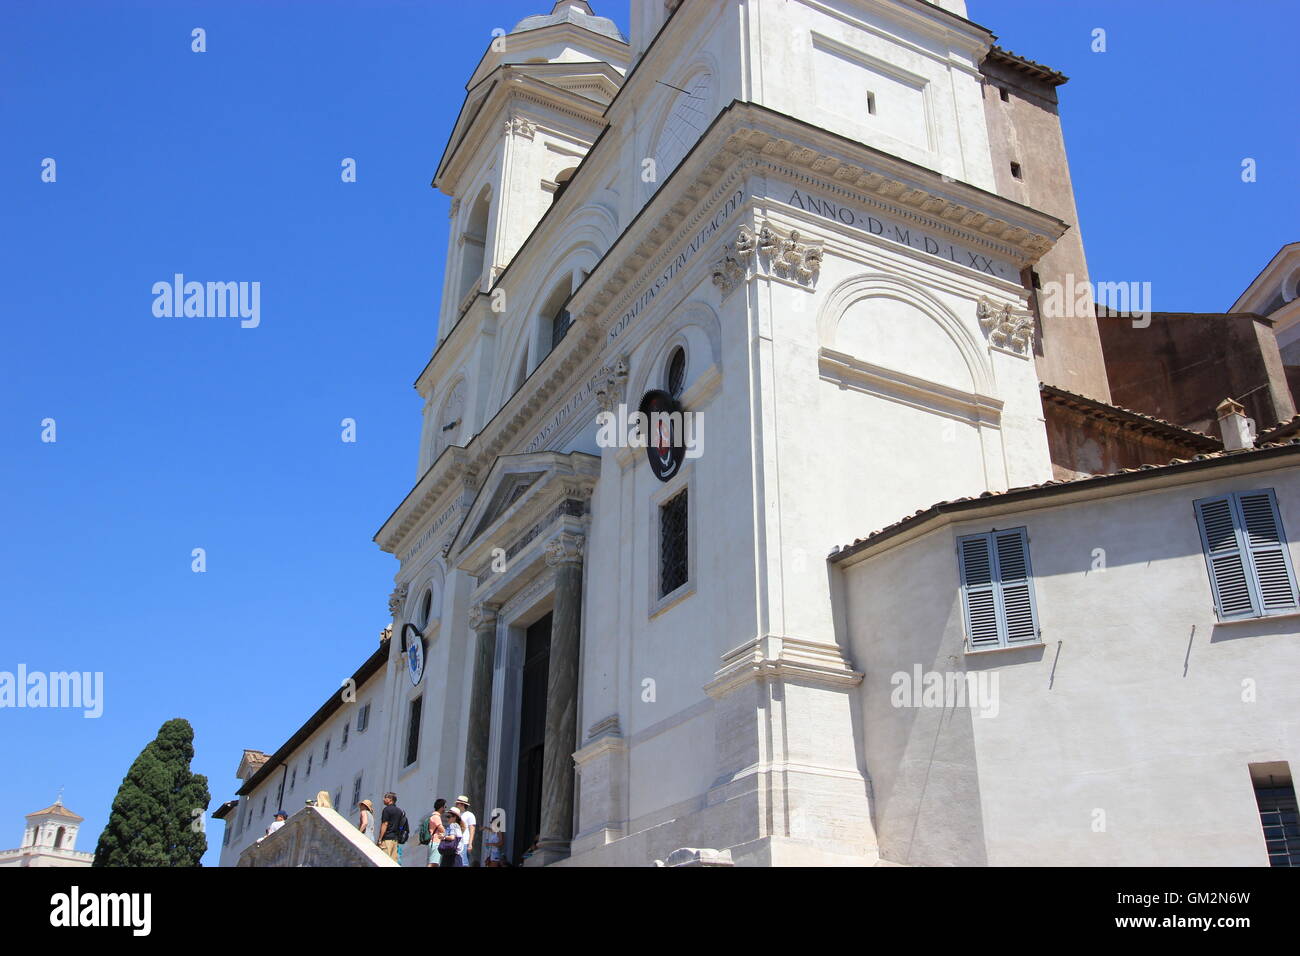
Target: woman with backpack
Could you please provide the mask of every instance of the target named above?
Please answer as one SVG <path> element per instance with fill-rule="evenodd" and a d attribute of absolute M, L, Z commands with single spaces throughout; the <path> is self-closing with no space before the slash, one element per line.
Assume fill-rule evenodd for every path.
<path fill-rule="evenodd" d="M 427 866 L 432 867 L 440 866 L 441 854 L 439 847 L 442 839 L 447 832 L 442 817 L 442 811 L 446 804 L 445 798 L 438 798 L 435 802 L 433 810 L 428 819 L 421 824 L 420 842 L 428 845 L 428 857 Z"/>

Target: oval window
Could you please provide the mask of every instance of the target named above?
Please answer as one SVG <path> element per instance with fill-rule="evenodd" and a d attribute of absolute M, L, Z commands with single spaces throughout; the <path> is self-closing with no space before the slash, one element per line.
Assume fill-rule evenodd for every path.
<path fill-rule="evenodd" d="M 669 360 L 666 381 L 666 390 L 675 399 L 680 398 L 684 386 L 686 366 L 686 356 L 683 348 L 679 347 L 674 350 Z"/>

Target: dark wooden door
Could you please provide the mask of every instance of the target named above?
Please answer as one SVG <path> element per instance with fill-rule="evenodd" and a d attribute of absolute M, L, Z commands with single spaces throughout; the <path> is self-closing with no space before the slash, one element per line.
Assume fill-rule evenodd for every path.
<path fill-rule="evenodd" d="M 532 845 L 539 833 L 542 799 L 542 774 L 550 642 L 552 617 L 548 614 L 527 629 L 524 661 L 521 686 L 519 750 L 513 844 L 515 863 L 519 862 L 523 852 Z"/>

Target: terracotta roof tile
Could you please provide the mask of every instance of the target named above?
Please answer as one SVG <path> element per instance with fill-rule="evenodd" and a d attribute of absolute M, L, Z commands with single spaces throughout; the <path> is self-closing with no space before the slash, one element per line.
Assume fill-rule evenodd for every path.
<path fill-rule="evenodd" d="M 1128 408 L 1108 403 L 1044 383 L 1040 383 L 1040 392 L 1043 397 L 1068 407 L 1085 408 L 1093 414 L 1106 417 L 1119 424 L 1144 427 L 1150 430 L 1164 433 L 1167 437 L 1203 447 L 1208 451 L 1222 449 L 1222 442 L 1214 436 Z"/>
<path fill-rule="evenodd" d="M 995 45 L 989 51 L 988 58 L 1005 63 L 1057 86 L 1068 82 L 1068 77 L 1059 71 L 1040 63 L 1019 55 L 1005 48 Z"/>
<path fill-rule="evenodd" d="M 56 803 L 48 807 L 26 815 L 28 818 L 33 817 L 50 815 L 63 817 L 77 821 L 83 821 L 84 818 L 70 811 L 61 804 L 61 801 L 56 801 Z"/>
<path fill-rule="evenodd" d="M 1300 437 L 1286 442 L 1273 442 L 1262 444 L 1253 449 L 1230 451 L 1218 451 L 1199 454 L 1190 459 L 1174 459 L 1163 465 L 1143 465 L 1137 468 L 1125 468 L 1114 472 L 1061 479 L 1053 479 L 1041 483 L 1011 488 L 1001 492 L 983 491 L 976 497 L 965 496 L 953 499 L 940 501 L 860 538 L 847 545 L 835 548 L 828 556 L 828 560 L 837 561 L 865 547 L 882 536 L 895 533 L 907 527 L 938 516 L 943 509 L 963 503 L 986 499 L 1010 497 L 1057 486 L 1076 485 L 1113 480 L 1124 475 L 1142 472 L 1164 472 L 1172 469 L 1186 467 L 1206 461 L 1245 456 L 1287 448 L 1300 450 Z"/>

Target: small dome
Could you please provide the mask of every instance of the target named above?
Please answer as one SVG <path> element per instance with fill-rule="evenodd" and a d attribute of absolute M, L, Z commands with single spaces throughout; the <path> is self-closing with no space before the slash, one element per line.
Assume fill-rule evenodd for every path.
<path fill-rule="evenodd" d="M 595 15 L 590 6 L 585 0 L 559 0 L 550 15 L 534 15 L 521 20 L 510 33 L 513 35 L 561 23 L 570 23 L 587 30 L 623 42 L 627 41 L 612 19 Z"/>

